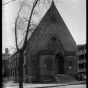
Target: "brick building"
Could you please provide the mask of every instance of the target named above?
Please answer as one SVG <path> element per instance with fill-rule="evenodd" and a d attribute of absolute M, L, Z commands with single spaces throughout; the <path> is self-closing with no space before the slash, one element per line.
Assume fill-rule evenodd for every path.
<path fill-rule="evenodd" d="M 81 77 L 85 77 L 86 75 L 86 58 L 87 60 L 86 53 L 86 44 L 82 45 L 77 45 L 77 58 L 78 56 L 77 60 L 78 58 L 77 62 L 78 66 L 77 67 L 77 74 L 81 75 Z M 81 79 L 85 79 L 87 78 L 83 78 Z"/>
<path fill-rule="evenodd" d="M 73 76 L 76 74 L 77 70 L 77 58 L 76 47 L 76 43 L 72 36 L 63 20 L 56 7 L 54 3 L 54 1 L 52 4 L 39 24 L 31 36 L 28 40 L 28 44 L 26 50 L 25 48 L 24 57 L 23 71 L 24 73 L 24 81 L 32 82 L 31 81 L 33 77 L 35 77 L 39 76 L 40 77 L 50 75 L 55 76 L 57 74 L 64 74 L 68 75 Z M 18 80 L 18 69 L 19 61 L 18 63 L 19 58 L 19 54 L 20 53 L 16 52 L 14 54 L 10 56 L 9 61 L 10 59 L 10 71 L 11 79 L 14 80 Z"/>
<path fill-rule="evenodd" d="M 2 54 L 2 74 L 4 77 L 9 76 L 9 59 L 10 55 L 8 51 L 8 48 L 5 48 L 5 53 Z"/>

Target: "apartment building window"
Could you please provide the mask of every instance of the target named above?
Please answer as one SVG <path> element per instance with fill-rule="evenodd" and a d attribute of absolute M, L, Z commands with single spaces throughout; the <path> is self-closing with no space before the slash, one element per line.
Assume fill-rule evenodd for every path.
<path fill-rule="evenodd" d="M 83 69 L 84 67 L 84 63 L 80 64 L 79 65 L 79 69 Z"/>
<path fill-rule="evenodd" d="M 80 55 L 79 56 L 79 60 L 85 59 L 84 58 L 84 54 Z"/>

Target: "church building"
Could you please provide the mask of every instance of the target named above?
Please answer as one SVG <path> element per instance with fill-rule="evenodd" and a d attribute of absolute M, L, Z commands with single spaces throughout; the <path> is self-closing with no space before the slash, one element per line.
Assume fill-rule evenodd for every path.
<path fill-rule="evenodd" d="M 51 75 L 52 76 L 54 76 L 58 74 L 63 74 L 68 75 L 74 77 L 76 75 L 77 69 L 77 54 L 76 43 L 71 34 L 65 23 L 62 18 L 55 5 L 54 2 L 53 2 L 48 10 L 41 21 L 37 27 L 34 31 L 30 38 L 29 37 L 27 48 L 25 49 L 24 58 L 23 70 L 24 72 L 24 81 L 28 81 L 31 82 L 32 78 L 35 77 L 39 76 L 39 77 Z M 19 57 L 19 53 L 15 52 L 9 59 L 10 63 L 10 75 L 12 80 L 18 80 L 18 68 L 19 62 L 18 64 Z"/>

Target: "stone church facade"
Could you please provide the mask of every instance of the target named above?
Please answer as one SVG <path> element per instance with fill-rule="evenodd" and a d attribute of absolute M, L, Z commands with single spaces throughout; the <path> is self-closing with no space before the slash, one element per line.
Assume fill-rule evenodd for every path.
<path fill-rule="evenodd" d="M 23 64 L 24 72 L 24 81 L 27 80 L 30 82 L 33 77 L 38 77 L 36 76 L 42 77 L 40 76 L 50 75 L 55 76 L 57 74 L 64 74 L 72 76 L 76 76 L 75 75 L 77 71 L 77 59 L 76 48 L 76 44 L 71 34 L 68 29 L 59 13 L 54 4 L 53 2 L 52 4 L 39 24 L 29 39 L 28 42 L 27 48 L 25 49 L 24 58 L 24 66 Z M 18 75 L 17 71 L 18 65 L 19 63 L 17 62 L 19 57 L 19 54 L 16 52 L 15 54 L 11 56 L 9 60 L 10 60 L 11 74 L 10 74 L 13 79 L 15 78 L 17 80 Z M 12 67 L 12 62 L 14 63 L 15 60 L 15 65 L 16 66 Z M 14 72 L 13 70 L 14 68 Z"/>

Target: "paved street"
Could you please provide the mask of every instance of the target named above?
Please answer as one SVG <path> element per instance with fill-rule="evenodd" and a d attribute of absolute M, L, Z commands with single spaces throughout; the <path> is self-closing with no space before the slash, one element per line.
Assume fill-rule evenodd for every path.
<path fill-rule="evenodd" d="M 25 88 L 86 88 L 86 84 L 78 84 L 80 83 L 74 84 L 70 84 L 72 83 L 68 84 L 32 84 L 24 83 L 23 86 Z M 19 84 L 17 83 L 12 83 L 10 82 L 6 84 L 4 88 L 19 88 Z"/>
<path fill-rule="evenodd" d="M 67 85 L 63 86 L 54 86 L 56 87 L 52 86 L 53 87 L 46 86 L 46 87 L 42 85 L 43 86 L 39 85 L 35 86 L 37 85 L 32 85 L 28 84 L 30 85 L 25 85 L 24 88 L 86 88 L 86 84 L 80 85 L 71 85 L 65 86 Z M 4 88 L 19 88 L 18 84 L 17 86 L 8 86 Z"/>
<path fill-rule="evenodd" d="M 63 86 L 59 86 L 53 87 L 47 87 L 50 88 L 86 88 L 86 84 L 81 84 L 83 85 L 79 84 L 81 85 L 69 85 L 65 86 L 67 85 Z"/>

